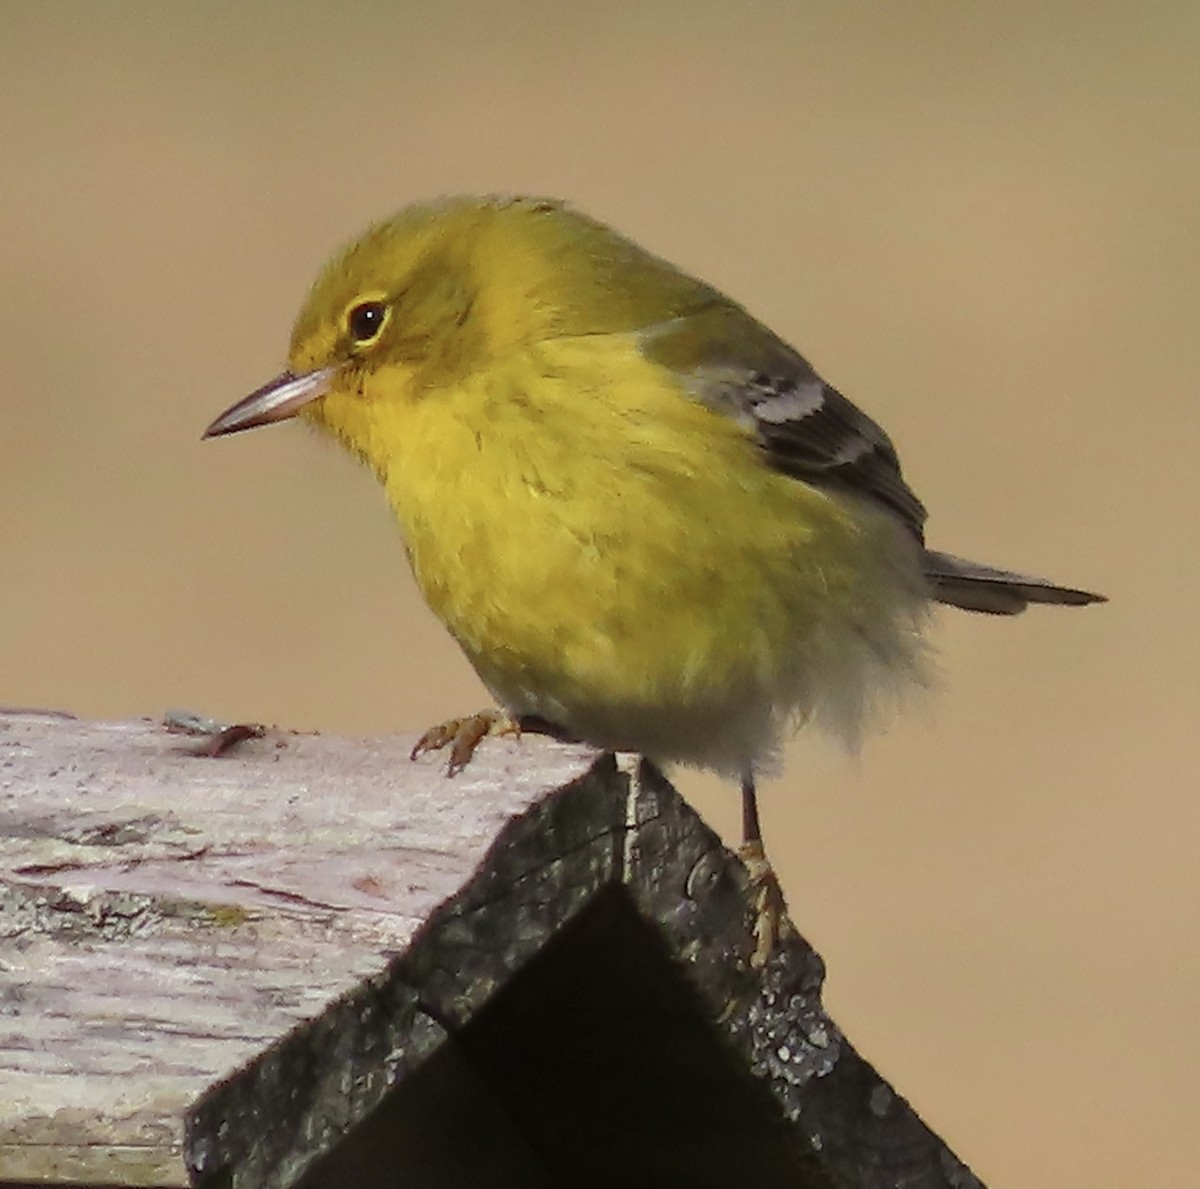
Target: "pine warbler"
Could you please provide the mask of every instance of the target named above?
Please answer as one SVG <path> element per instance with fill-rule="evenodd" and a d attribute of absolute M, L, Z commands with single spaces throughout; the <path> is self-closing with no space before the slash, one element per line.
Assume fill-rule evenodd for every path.
<path fill-rule="evenodd" d="M 453 745 L 451 767 L 462 766 L 483 734 L 534 718 L 598 746 L 711 769 L 741 781 L 747 853 L 762 855 L 753 779 L 770 763 L 789 724 L 812 721 L 854 744 L 876 704 L 922 677 L 921 633 L 931 601 L 982 612 L 1013 615 L 1032 603 L 1084 605 L 1102 597 L 930 550 L 924 544 L 925 509 L 907 485 L 886 432 L 819 377 L 799 354 L 729 298 L 556 200 L 458 198 L 410 208 L 372 228 L 329 263 L 314 285 L 292 333 L 288 370 L 215 419 L 205 436 L 225 434 L 299 415 L 333 434 L 375 471 L 397 516 L 418 586 L 503 709 L 430 731 L 421 746 Z"/>

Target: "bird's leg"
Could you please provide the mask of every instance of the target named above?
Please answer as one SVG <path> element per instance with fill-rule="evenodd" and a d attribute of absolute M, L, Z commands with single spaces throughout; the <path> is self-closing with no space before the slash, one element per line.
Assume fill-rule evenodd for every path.
<path fill-rule="evenodd" d="M 751 964 L 758 969 L 764 966 L 776 944 L 791 934 L 793 927 L 787 914 L 786 902 L 776 874 L 766 855 L 762 840 L 754 776 L 752 770 L 743 774 L 741 787 L 742 801 L 743 841 L 738 853 L 747 869 L 755 896 L 756 917 L 754 930 L 756 941 L 755 950 L 751 957 Z"/>
<path fill-rule="evenodd" d="M 752 850 L 759 860 L 766 860 L 763 848 L 755 781 L 753 773 L 749 771 L 743 774 L 741 787 L 742 807 L 742 829 L 743 833 L 742 848 L 743 857 L 750 855 Z"/>
<path fill-rule="evenodd" d="M 414 760 L 426 752 L 437 751 L 449 747 L 450 752 L 446 775 L 453 776 L 467 766 L 480 743 L 487 737 L 521 734 L 522 721 L 500 708 L 489 708 L 468 716 L 451 719 L 430 728 L 420 737 L 410 753 L 410 758 Z"/>

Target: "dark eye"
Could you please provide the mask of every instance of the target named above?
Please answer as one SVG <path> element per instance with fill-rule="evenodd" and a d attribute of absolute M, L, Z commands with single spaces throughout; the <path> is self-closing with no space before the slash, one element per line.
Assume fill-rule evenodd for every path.
<path fill-rule="evenodd" d="M 363 302 L 351 308 L 347 315 L 347 325 L 350 336 L 358 345 L 365 345 L 379 336 L 386 318 L 387 306 L 383 301 L 372 300 Z"/>

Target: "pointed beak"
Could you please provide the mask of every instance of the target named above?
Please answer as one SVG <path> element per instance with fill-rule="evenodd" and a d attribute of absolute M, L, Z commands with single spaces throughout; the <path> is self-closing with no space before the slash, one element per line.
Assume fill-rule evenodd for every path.
<path fill-rule="evenodd" d="M 305 406 L 325 394 L 336 369 L 329 367 L 298 374 L 284 372 L 222 413 L 207 428 L 202 436 L 206 439 L 237 432 L 293 417 Z"/>

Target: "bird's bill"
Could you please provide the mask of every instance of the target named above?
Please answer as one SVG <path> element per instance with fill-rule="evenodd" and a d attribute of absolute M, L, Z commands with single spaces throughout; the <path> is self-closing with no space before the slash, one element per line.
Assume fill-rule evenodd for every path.
<path fill-rule="evenodd" d="M 327 393 L 335 368 L 321 368 L 312 371 L 298 374 L 285 371 L 222 413 L 208 426 L 203 435 L 205 439 L 232 433 L 283 420 L 293 417 L 306 405 Z"/>

